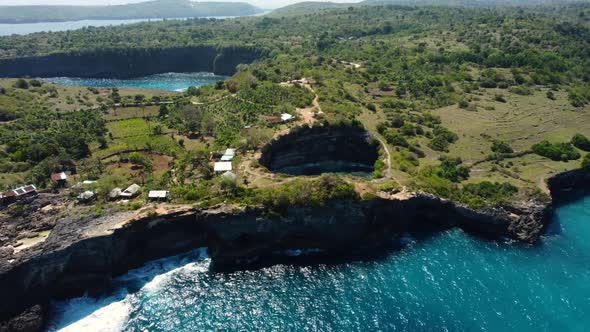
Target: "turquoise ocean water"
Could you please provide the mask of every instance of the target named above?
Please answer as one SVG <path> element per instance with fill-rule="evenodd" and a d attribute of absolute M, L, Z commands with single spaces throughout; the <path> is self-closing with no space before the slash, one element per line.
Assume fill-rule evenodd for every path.
<path fill-rule="evenodd" d="M 539 245 L 531 246 L 492 242 L 472 237 L 459 230 L 452 230 L 419 241 L 408 238 L 405 247 L 376 257 L 358 257 L 343 261 L 321 259 L 295 250 L 284 254 L 291 257 L 281 264 L 244 271 L 216 272 L 211 270 L 204 250 L 153 262 L 120 278 L 118 291 L 102 299 L 81 298 L 54 304 L 51 330 L 78 331 L 195 331 L 199 330 L 252 331 L 517 331 L 589 331 L 590 324 L 590 196 L 559 207 L 549 232 Z"/>
<path fill-rule="evenodd" d="M 211 85 L 218 81 L 227 79 L 227 77 L 202 72 L 200 73 L 169 73 L 159 74 L 136 78 L 128 79 L 109 79 L 87 78 L 60 77 L 43 79 L 44 81 L 55 84 L 70 86 L 103 87 L 123 87 L 149 89 L 167 90 L 172 91 L 184 91 L 191 86 L 196 86 Z"/>

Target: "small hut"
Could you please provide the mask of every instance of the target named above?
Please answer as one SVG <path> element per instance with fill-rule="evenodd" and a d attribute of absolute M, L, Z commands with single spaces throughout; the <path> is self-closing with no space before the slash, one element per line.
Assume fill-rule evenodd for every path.
<path fill-rule="evenodd" d="M 148 195 L 148 199 L 149 201 L 160 202 L 166 202 L 168 199 L 169 192 L 168 191 L 160 190 L 151 190 Z"/>
<path fill-rule="evenodd" d="M 136 184 L 133 184 L 130 186 L 122 192 L 121 191 L 120 197 L 124 199 L 131 199 L 139 195 L 139 192 L 141 188 L 140 186 Z"/>

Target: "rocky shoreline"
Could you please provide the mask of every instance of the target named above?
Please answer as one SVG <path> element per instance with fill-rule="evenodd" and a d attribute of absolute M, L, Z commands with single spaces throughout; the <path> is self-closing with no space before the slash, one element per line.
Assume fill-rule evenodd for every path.
<path fill-rule="evenodd" d="M 339 251 L 366 246 L 375 246 L 394 241 L 407 233 L 426 232 L 433 233 L 453 227 L 458 227 L 474 235 L 496 240 L 534 243 L 539 239 L 551 218 L 553 204 L 531 200 L 515 206 L 494 206 L 482 211 L 476 211 L 425 193 L 407 193 L 389 198 L 374 198 L 367 200 L 333 200 L 320 207 L 293 207 L 281 216 L 270 216 L 260 208 L 233 206 L 222 206 L 206 209 L 190 206 L 170 206 L 148 207 L 136 212 L 127 212 L 96 218 L 72 217 L 59 221 L 45 242 L 17 253 L 4 254 L 0 266 L 0 283 L 4 300 L 0 302 L 0 331 L 38 331 L 43 329 L 47 316 L 46 309 L 51 300 L 79 296 L 86 293 L 99 295 L 110 289 L 112 278 L 151 260 L 177 254 L 206 246 L 213 261 L 221 264 L 234 261 L 239 258 L 268 255 L 279 250 L 315 248 L 327 251 Z M 576 188 L 588 188 L 590 175 L 580 172 L 567 172 L 547 181 L 555 199 L 559 202 L 560 194 Z"/>

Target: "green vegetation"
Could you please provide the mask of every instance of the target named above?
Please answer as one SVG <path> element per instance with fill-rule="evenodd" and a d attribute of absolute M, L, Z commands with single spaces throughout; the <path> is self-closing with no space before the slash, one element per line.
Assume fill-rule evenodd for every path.
<path fill-rule="evenodd" d="M 577 151 L 576 151 L 571 143 L 552 143 L 548 141 L 543 141 L 543 142 L 533 145 L 532 149 L 534 153 L 552 160 L 559 161 L 563 161 L 576 160 L 580 158 L 581 154 Z"/>
<path fill-rule="evenodd" d="M 460 201 L 468 205 L 476 207 L 491 203 L 509 203 L 511 198 L 518 192 L 518 188 L 508 183 L 503 183 L 484 181 L 485 182 L 468 184 L 462 189 Z"/>
<path fill-rule="evenodd" d="M 440 165 L 437 170 L 437 175 L 442 178 L 449 180 L 456 183 L 463 181 L 469 178 L 469 169 L 462 165 L 462 160 L 459 158 L 443 158 Z"/>
<path fill-rule="evenodd" d="M 251 15 L 261 12 L 261 10 L 246 3 L 200 2 L 193 2 L 186 0 L 147 0 L 141 3 L 109 6 L 0 6 L 0 23 L 21 23 L 90 20 L 104 20 L 146 18 L 172 18 Z"/>
<path fill-rule="evenodd" d="M 584 151 L 590 151 L 590 140 L 585 136 L 581 134 L 577 133 L 572 139 L 571 144 L 577 148 Z"/>
<path fill-rule="evenodd" d="M 590 88 L 589 29 L 590 4 L 577 4 L 515 8 L 474 8 L 415 6 L 307 4 L 263 16 L 223 20 L 193 19 L 20 36 L 0 37 L 0 59 L 76 53 L 95 55 L 98 62 L 106 54 L 114 60 L 128 56 L 130 50 L 148 55 L 171 49 L 205 46 L 219 47 L 229 53 L 241 47 L 259 50 L 262 57 L 252 63 L 239 65 L 232 77 L 213 86 L 192 87 L 184 94 L 160 95 L 113 89 L 67 89 L 28 79 L 5 81 L 0 86 L 0 121 L 5 121 L 0 132 L 5 151 L 0 157 L 5 168 L 3 184 L 13 175 L 39 178 L 50 169 L 72 167 L 88 178 L 121 176 L 129 181 L 142 182 L 147 189 L 171 189 L 173 201 L 209 204 L 228 202 L 261 204 L 279 212 L 291 204 L 314 204 L 350 191 L 340 179 L 323 179 L 334 192 L 318 190 L 307 197 L 302 194 L 309 181 L 267 175 L 254 156 L 271 138 L 305 122 L 328 123 L 360 123 L 382 141 L 385 149 L 375 165 L 375 182 L 397 182 L 397 188 L 407 187 L 426 191 L 476 207 L 499 203 L 532 191 L 551 172 L 579 168 L 580 162 L 564 163 L 559 161 L 579 159 L 588 142 L 584 135 L 590 135 Z M 230 146 L 241 150 L 233 165 L 238 181 L 213 175 L 210 156 Z M 46 149 L 55 145 L 68 162 L 56 164 Z M 61 130 L 81 139 L 75 147 L 62 143 Z M 296 116 L 292 123 L 281 123 L 282 112 Z M 298 79 L 310 80 L 312 84 L 286 83 Z M 75 115 L 88 117 L 88 125 L 80 122 Z M 43 148 L 29 149 L 39 139 Z M 48 159 L 54 167 L 43 167 Z M 58 119 L 66 124 L 57 128 Z M 570 144 L 565 142 L 578 132 Z M 20 128 L 28 129 L 28 138 Z"/>
<path fill-rule="evenodd" d="M 514 151 L 510 146 L 509 144 L 503 141 L 497 141 L 497 140 L 493 142 L 491 149 L 493 152 L 501 154 L 509 154 L 514 152 Z"/>

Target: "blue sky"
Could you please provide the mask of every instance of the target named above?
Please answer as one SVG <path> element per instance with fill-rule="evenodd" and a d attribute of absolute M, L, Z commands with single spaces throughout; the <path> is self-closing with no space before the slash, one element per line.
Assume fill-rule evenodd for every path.
<path fill-rule="evenodd" d="M 146 0 L 0 0 L 0 5 L 102 5 L 109 5 L 136 2 L 142 2 Z M 294 3 L 300 2 L 303 0 L 201 0 L 204 1 L 244 1 L 263 8 L 275 8 Z M 337 0 L 332 2 L 357 2 L 361 0 Z M 325 0 L 314 0 L 317 1 L 327 1 Z"/>

